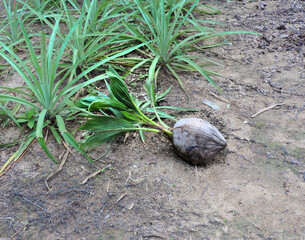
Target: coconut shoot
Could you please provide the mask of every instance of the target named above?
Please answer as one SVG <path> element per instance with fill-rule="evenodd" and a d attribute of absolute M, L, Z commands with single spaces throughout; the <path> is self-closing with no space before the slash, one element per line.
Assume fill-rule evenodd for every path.
<path fill-rule="evenodd" d="M 161 133 L 171 140 L 173 147 L 179 156 L 190 163 L 197 164 L 206 164 L 217 155 L 217 153 L 226 147 L 226 141 L 219 131 L 212 125 L 203 119 L 193 118 L 182 119 L 176 122 L 173 128 L 166 125 L 162 120 L 168 118 L 175 119 L 171 116 L 161 111 L 162 107 L 157 106 L 157 101 L 162 99 L 170 90 L 158 95 L 155 95 L 152 81 L 147 80 L 145 87 L 148 97 L 147 101 L 139 101 L 136 97 L 129 93 L 128 89 L 124 82 L 114 69 L 111 68 L 107 73 L 110 79 L 110 85 L 106 82 L 109 93 L 109 97 L 101 93 L 97 96 L 90 96 L 82 99 L 77 103 L 77 107 L 84 108 L 90 112 L 89 119 L 80 129 L 94 133 L 88 137 L 84 145 L 91 147 L 107 142 L 111 141 L 116 137 L 122 134 L 132 131 L 139 131 L 143 141 L 145 140 L 144 131 L 149 131 L 157 133 Z M 197 111 L 193 109 L 186 109 L 174 107 L 163 107 L 164 108 L 178 110 Z M 99 110 L 102 115 L 92 115 L 91 111 Z"/>

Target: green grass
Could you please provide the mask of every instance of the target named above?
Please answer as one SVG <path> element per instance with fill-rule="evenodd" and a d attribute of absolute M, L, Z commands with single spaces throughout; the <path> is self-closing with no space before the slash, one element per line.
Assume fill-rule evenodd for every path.
<path fill-rule="evenodd" d="M 4 58 L 21 77 L 27 86 L 22 89 L 18 88 L 12 88 L 0 87 L 9 92 L 16 92 L 21 96 L 15 96 L 8 93 L 0 94 L 0 101 L 9 101 L 24 105 L 31 110 L 31 116 L 28 120 L 32 120 L 31 126 L 34 130 L 28 135 L 28 139 L 32 140 L 35 135 L 39 143 L 50 158 L 55 162 L 56 160 L 48 149 L 44 140 L 43 129 L 49 127 L 58 143 L 61 143 L 62 138 L 83 154 L 90 160 L 89 156 L 80 148 L 78 144 L 72 136 L 66 129 L 64 119 L 78 112 L 73 108 L 74 104 L 68 99 L 75 93 L 87 85 L 101 79 L 105 78 L 105 75 L 100 75 L 90 80 L 83 83 L 76 83 L 79 79 L 83 77 L 84 73 L 80 75 L 76 78 L 69 82 L 66 81 L 68 73 L 62 76 L 61 72 L 58 72 L 58 66 L 66 46 L 70 38 L 78 23 L 75 24 L 58 50 L 56 47 L 56 37 L 59 27 L 60 19 L 57 19 L 52 33 L 47 44 L 46 37 L 43 30 L 41 36 L 40 54 L 38 55 L 23 26 L 21 23 L 21 28 L 24 35 L 27 47 L 30 64 L 28 65 L 21 59 L 7 46 L 0 41 L 3 50 L 0 50 L 0 56 Z M 20 156 L 24 147 L 23 145 L 16 155 L 16 158 Z M 71 66 L 70 71 L 72 71 L 75 66 Z M 95 68 L 87 69 L 88 72 Z"/>
<path fill-rule="evenodd" d="M 226 43 L 224 35 L 249 32 L 216 32 L 218 22 L 196 19 L 195 14 L 219 14 L 216 9 L 198 4 L 199 0 L 154 0 L 150 1 L 136 0 L 84 0 L 81 5 L 75 0 L 40 0 L 18 1 L 15 5 L 3 0 L 7 16 L 0 24 L 0 56 L 6 63 L 1 62 L 0 69 L 7 70 L 10 66 L 23 80 L 24 85 L 9 89 L 0 84 L 0 114 L 3 119 L 2 124 L 5 128 L 11 119 L 22 129 L 26 127 L 29 131 L 17 152 L 5 163 L 0 172 L 11 162 L 19 158 L 27 147 L 36 139 L 49 157 L 55 162 L 57 161 L 48 148 L 44 139 L 45 131 L 50 131 L 58 143 L 67 142 L 91 161 L 90 157 L 74 138 L 66 126 L 67 122 L 82 114 L 92 117 L 82 128 L 96 132 L 88 139 L 88 143 L 109 141 L 119 134 L 133 130 L 139 130 L 143 141 L 144 137 L 143 131 L 164 132 L 171 136 L 170 128 L 163 122 L 164 118 L 175 119 L 170 115 L 165 113 L 157 104 L 170 90 L 163 93 L 157 93 L 156 88 L 160 71 L 166 71 L 177 80 L 185 91 L 184 84 L 179 75 L 181 71 L 198 71 L 210 84 L 219 89 L 210 76 L 218 74 L 207 69 L 208 65 L 221 65 L 208 59 L 194 55 L 193 51 L 203 51 Z M 130 73 L 135 73 L 145 79 L 143 83 L 147 96 L 145 101 L 140 101 L 131 94 L 123 78 Z M 109 97 L 102 93 L 84 98 L 75 106 L 75 94 L 87 89 L 90 85 L 106 78 L 110 78 L 110 84 L 106 82 L 109 92 Z M 34 24 L 41 24 L 42 31 L 35 32 Z M 212 44 L 206 42 L 210 38 L 218 39 Z M 91 111 L 100 111 L 95 117 Z M 184 110 L 168 106 L 167 109 Z M 20 52 L 28 58 L 21 58 Z"/>
<path fill-rule="evenodd" d="M 123 22 L 125 27 L 128 31 L 128 34 L 124 35 L 124 39 L 132 39 L 136 42 L 149 42 L 144 49 L 139 49 L 139 57 L 121 59 L 122 63 L 131 67 L 131 72 L 140 67 L 151 68 L 149 78 L 156 82 L 160 70 L 164 68 L 175 77 L 185 91 L 183 83 L 179 76 L 179 71 L 194 71 L 198 72 L 211 84 L 220 91 L 220 90 L 209 75 L 220 75 L 205 68 L 205 66 L 212 65 L 221 65 L 209 59 L 188 54 L 191 52 L 213 47 L 229 43 L 222 39 L 226 35 L 240 33 L 250 33 L 241 31 L 235 32 L 223 32 L 217 33 L 212 27 L 205 27 L 202 23 L 211 23 L 215 25 L 220 23 L 209 21 L 201 21 L 194 19 L 193 13 L 199 1 L 189 1 L 185 0 L 175 1 L 153 0 L 148 3 L 137 0 L 135 0 L 134 14 Z M 218 38 L 223 40 L 214 44 L 206 44 L 205 41 L 210 38 Z M 206 62 L 198 65 L 197 61 Z"/>
<path fill-rule="evenodd" d="M 25 27 L 26 29 L 31 23 L 31 22 L 28 17 L 29 16 L 24 16 L 25 12 L 25 7 L 23 7 L 19 8 L 20 4 L 18 2 L 13 5 L 10 0 L 8 1 L 3 0 L 3 3 L 5 10 L 6 17 L 5 18 L 0 25 L 0 41 L 5 43 L 11 47 L 20 45 L 23 41 L 23 34 L 21 28 L 20 21 L 22 21 L 22 23 Z"/>

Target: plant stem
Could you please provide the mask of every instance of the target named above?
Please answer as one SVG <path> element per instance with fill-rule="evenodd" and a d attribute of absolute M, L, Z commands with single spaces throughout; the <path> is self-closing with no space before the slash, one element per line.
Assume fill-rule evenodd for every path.
<path fill-rule="evenodd" d="M 170 131 L 166 129 L 161 130 L 165 133 L 166 133 L 167 137 L 171 140 L 172 140 L 172 135 L 174 134 Z"/>
<path fill-rule="evenodd" d="M 138 128 L 135 130 L 139 130 L 140 132 L 140 130 L 144 131 L 148 131 L 158 133 L 161 131 L 159 129 L 149 128 Z"/>

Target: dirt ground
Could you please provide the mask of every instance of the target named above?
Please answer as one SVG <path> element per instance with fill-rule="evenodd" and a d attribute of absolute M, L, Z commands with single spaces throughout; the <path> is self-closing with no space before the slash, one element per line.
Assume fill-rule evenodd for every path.
<path fill-rule="evenodd" d="M 226 1 L 214 0 L 204 2 L 221 10 L 222 14 L 207 18 L 227 23 L 221 30 L 247 30 L 262 33 L 262 36 L 252 35 L 236 35 L 229 37 L 233 43 L 199 53 L 221 63 L 225 66 L 209 68 L 221 73 L 224 77 L 212 77 L 223 91 L 222 96 L 198 74 L 183 74 L 182 78 L 191 96 L 189 103 L 179 86 L 164 73 L 160 76 L 160 89 L 165 90 L 171 85 L 175 86 L 163 104 L 175 106 L 201 109 L 196 113 L 179 113 L 178 118 L 199 117 L 206 119 L 218 127 L 227 140 L 228 147 L 214 163 L 208 166 L 193 166 L 180 159 L 172 150 L 171 145 L 163 136 L 148 134 L 146 144 L 142 143 L 138 136 L 131 136 L 124 142 L 122 137 L 113 144 L 108 155 L 94 164 L 88 163 L 83 156 L 74 151 L 73 155 L 69 154 L 63 170 L 48 180 L 50 191 L 46 187 L 45 180 L 57 167 L 45 154 L 37 143 L 0 179 L 0 239 L 108 239 L 301 239 L 305 239 L 305 77 L 304 63 L 305 43 L 305 0 L 269 0 L 264 2 L 252 0 L 236 0 Z M 0 144 L 23 137 L 17 128 L 12 126 L 0 131 Z M 66 149 L 50 138 L 47 145 L 58 158 Z M 0 157 L 1 166 L 17 148 L 14 147 L 1 148 Z M 89 179 L 84 185 L 80 183 L 93 172 L 105 168 L 97 177 Z M 108 146 L 101 146 L 91 152 L 94 157 L 100 156 Z M 219 109 L 215 110 L 204 104 L 203 99 L 218 105 Z M 9 85 L 19 82 L 17 74 L 5 82 Z M 254 115 L 267 107 L 273 107 L 255 116 Z"/>

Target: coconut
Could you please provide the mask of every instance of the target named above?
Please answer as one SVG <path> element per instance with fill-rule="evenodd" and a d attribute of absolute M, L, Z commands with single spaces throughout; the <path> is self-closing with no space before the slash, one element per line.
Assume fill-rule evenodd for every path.
<path fill-rule="evenodd" d="M 191 163 L 196 164 L 206 164 L 210 162 L 214 159 L 218 152 L 226 147 L 226 141 L 222 135 L 215 126 L 211 125 L 208 121 L 202 119 L 196 118 L 188 118 L 177 121 L 173 128 L 173 146 L 175 150 L 182 158 Z"/>

